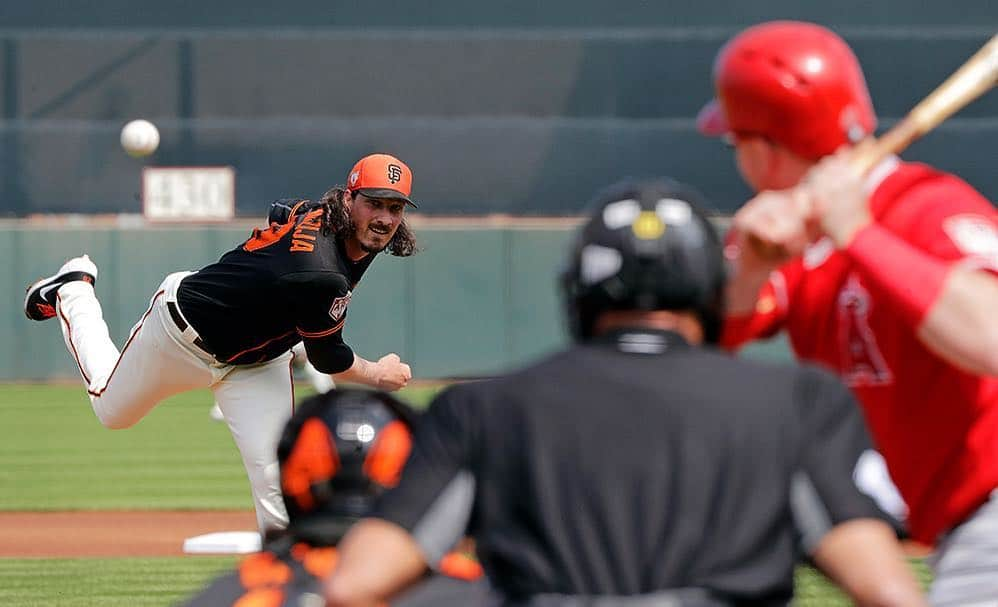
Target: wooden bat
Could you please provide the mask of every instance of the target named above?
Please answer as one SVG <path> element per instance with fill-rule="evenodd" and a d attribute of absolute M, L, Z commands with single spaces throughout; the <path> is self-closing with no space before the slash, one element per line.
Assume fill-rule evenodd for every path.
<path fill-rule="evenodd" d="M 998 83 L 998 33 L 955 72 L 910 111 L 904 118 L 878 139 L 860 146 L 852 160 L 863 173 L 868 171 L 887 155 L 898 153 L 916 140 L 930 131 L 946 119 L 983 94 Z"/>
<path fill-rule="evenodd" d="M 901 152 L 913 142 L 933 129 L 946 119 L 983 94 L 998 83 L 998 33 L 939 86 L 920 102 L 901 120 L 879 138 L 862 142 L 854 149 L 852 162 L 865 174 L 886 156 Z M 780 246 L 765 242 L 751 234 L 749 243 L 763 258 L 776 259 L 786 257 L 786 252 Z"/>

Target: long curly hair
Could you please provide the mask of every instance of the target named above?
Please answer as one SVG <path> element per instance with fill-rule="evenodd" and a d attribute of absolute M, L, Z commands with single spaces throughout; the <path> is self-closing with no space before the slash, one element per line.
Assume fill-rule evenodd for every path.
<path fill-rule="evenodd" d="M 348 209 L 344 203 L 344 197 L 347 191 L 345 187 L 339 185 L 331 188 L 322 195 L 320 202 L 323 208 L 322 223 L 322 235 L 334 234 L 337 238 L 345 239 L 351 235 L 355 228 Z M 404 219 L 403 219 L 385 249 L 389 253 L 394 256 L 405 257 L 413 255 L 417 250 L 415 236 Z"/>

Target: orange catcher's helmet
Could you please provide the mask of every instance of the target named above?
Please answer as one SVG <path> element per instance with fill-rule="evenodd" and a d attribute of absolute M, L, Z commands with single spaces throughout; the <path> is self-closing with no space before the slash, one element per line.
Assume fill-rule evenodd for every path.
<path fill-rule="evenodd" d="M 802 156 L 815 159 L 831 153 L 844 144 L 857 142 L 875 130 L 876 118 L 859 62 L 847 44 L 832 31 L 812 23 L 789 21 L 774 21 L 750 27 L 734 37 L 719 51 L 714 64 L 714 80 L 717 97 L 702 109 L 697 120 L 699 132 L 708 135 L 761 136 L 780 144 Z"/>

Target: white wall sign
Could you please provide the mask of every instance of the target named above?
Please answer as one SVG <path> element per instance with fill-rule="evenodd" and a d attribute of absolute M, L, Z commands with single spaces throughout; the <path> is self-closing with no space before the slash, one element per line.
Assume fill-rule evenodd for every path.
<path fill-rule="evenodd" d="M 149 221 L 227 221 L 235 215 L 235 171 L 233 167 L 214 166 L 210 167 L 144 167 L 142 176 L 143 213 Z"/>

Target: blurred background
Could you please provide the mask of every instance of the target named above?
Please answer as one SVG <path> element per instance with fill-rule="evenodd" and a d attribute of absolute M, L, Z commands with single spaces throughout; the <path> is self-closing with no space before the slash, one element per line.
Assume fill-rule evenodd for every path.
<path fill-rule="evenodd" d="M 487 374 L 524 362 L 564 342 L 554 278 L 575 220 L 593 191 L 624 176 L 670 175 L 700 187 L 723 214 L 735 210 L 749 195 L 722 143 L 697 135 L 693 118 L 711 94 L 711 63 L 719 47 L 743 26 L 773 18 L 806 19 L 834 28 L 854 47 L 864 67 L 883 130 L 900 117 L 998 30 L 998 4 L 981 0 L 946 3 L 935 0 L 744 1 L 419 1 L 241 0 L 189 1 L 105 0 L 98 2 L 37 0 L 0 3 L 0 254 L 0 283 L 10 285 L 0 320 L 0 380 L 74 379 L 77 373 L 55 326 L 35 326 L 20 312 L 24 286 L 55 271 L 65 258 L 88 252 L 101 268 L 97 286 L 113 336 L 120 344 L 165 273 L 207 265 L 263 223 L 269 201 L 285 196 L 315 197 L 344 178 L 353 161 L 370 152 L 392 152 L 412 166 L 419 215 L 411 218 L 424 251 L 410 260 L 379 259 L 357 289 L 345 337 L 365 357 L 395 351 L 411 363 L 417 378 Z M 973 103 L 904 155 L 958 173 L 992 200 L 998 200 L 998 94 Z M 143 168 L 231 166 L 235 174 L 234 217 L 223 222 L 152 222 L 143 217 Z M 137 117 L 156 124 L 162 140 L 155 154 L 138 160 L 125 154 L 119 143 L 120 128 Z M 783 356 L 778 342 L 760 356 Z"/>

